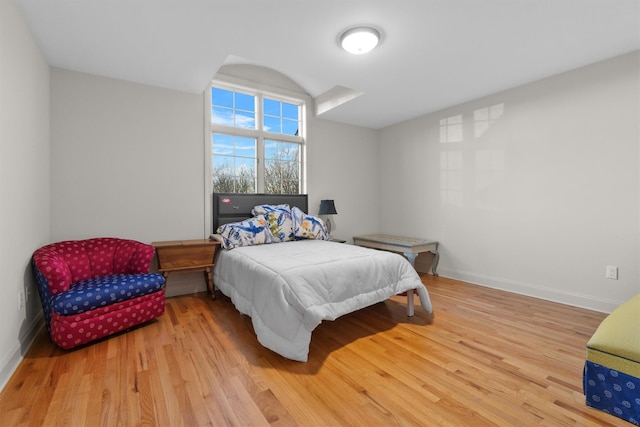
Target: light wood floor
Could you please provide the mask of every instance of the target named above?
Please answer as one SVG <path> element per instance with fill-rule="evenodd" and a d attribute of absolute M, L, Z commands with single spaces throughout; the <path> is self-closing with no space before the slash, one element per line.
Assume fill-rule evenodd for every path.
<path fill-rule="evenodd" d="M 629 425 L 617 418 L 586 407 L 581 390 L 581 378 L 586 342 L 606 315 L 432 276 L 424 276 L 436 313 L 432 319 L 417 305 L 415 318 L 406 318 L 404 298 L 398 297 L 319 326 L 313 333 L 309 363 L 291 362 L 260 346 L 253 333 L 249 317 L 240 315 L 223 295 L 214 301 L 202 294 L 168 298 L 165 315 L 148 325 L 68 353 L 57 348 L 42 333 L 0 396 L 0 425 L 128 426 L 143 425 L 174 426 L 216 425 L 333 426 L 419 425 L 424 426 Z"/>

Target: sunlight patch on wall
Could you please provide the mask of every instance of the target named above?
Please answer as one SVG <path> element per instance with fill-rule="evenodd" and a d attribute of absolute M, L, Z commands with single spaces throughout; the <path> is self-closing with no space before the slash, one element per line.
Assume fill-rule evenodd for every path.
<path fill-rule="evenodd" d="M 502 102 L 491 106 L 475 109 L 472 116 L 474 120 L 468 120 L 469 115 L 459 114 L 449 116 L 439 120 L 439 141 L 441 145 L 440 156 L 440 195 L 442 206 L 462 207 L 466 206 L 488 211 L 501 212 L 504 208 L 504 190 L 506 154 L 504 148 L 493 146 L 491 139 L 487 138 L 493 125 L 502 117 L 506 109 Z M 473 140 L 465 141 L 464 137 L 465 133 L 474 135 Z"/>
<path fill-rule="evenodd" d="M 500 103 L 492 106 L 478 109 L 475 110 L 473 115 L 474 121 L 474 137 L 479 138 L 488 130 L 490 126 L 494 124 L 504 113 L 504 104 Z"/>
<path fill-rule="evenodd" d="M 446 143 L 461 142 L 464 140 L 463 123 L 463 115 L 459 114 L 445 118 L 440 120 L 440 143 Z"/>

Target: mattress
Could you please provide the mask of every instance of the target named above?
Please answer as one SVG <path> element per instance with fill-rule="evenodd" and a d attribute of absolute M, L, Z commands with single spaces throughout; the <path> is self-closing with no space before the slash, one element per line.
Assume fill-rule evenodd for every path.
<path fill-rule="evenodd" d="M 307 362 L 312 331 L 324 320 L 334 320 L 340 316 L 385 300 L 394 295 L 413 289 L 417 292 L 422 306 L 428 314 L 432 311 L 431 303 L 427 290 L 414 269 L 406 259 L 398 254 L 334 242 L 318 240 L 303 240 L 264 245 L 250 246 L 221 251 L 214 267 L 214 281 L 217 288 L 230 298 L 239 311 L 251 317 L 259 342 L 266 347 L 290 359 Z"/>

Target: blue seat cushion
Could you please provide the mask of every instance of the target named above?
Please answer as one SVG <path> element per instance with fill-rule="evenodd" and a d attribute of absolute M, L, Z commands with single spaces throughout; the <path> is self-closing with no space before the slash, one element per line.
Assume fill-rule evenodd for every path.
<path fill-rule="evenodd" d="M 164 288 L 165 280 L 161 274 L 153 273 L 146 274 L 117 274 L 82 280 L 72 284 L 69 290 L 55 295 L 52 299 L 52 310 L 60 315 L 70 315 L 77 314 L 156 292 Z"/>

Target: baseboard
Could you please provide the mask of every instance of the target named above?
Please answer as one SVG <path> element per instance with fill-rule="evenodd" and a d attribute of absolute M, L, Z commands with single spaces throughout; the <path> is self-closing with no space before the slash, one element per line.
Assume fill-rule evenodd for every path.
<path fill-rule="evenodd" d="M 27 331 L 9 354 L 0 364 L 0 391 L 1 393 L 13 374 L 20 364 L 38 336 L 40 332 L 45 326 L 43 316 L 41 315 L 35 319 L 28 328 Z"/>
<path fill-rule="evenodd" d="M 619 301 L 599 298 L 589 295 L 565 291 L 499 278 L 461 271 L 444 268 L 438 268 L 438 271 L 441 276 L 463 281 L 481 286 L 497 289 L 568 305 L 606 313 L 610 313 L 625 301 Z"/>

